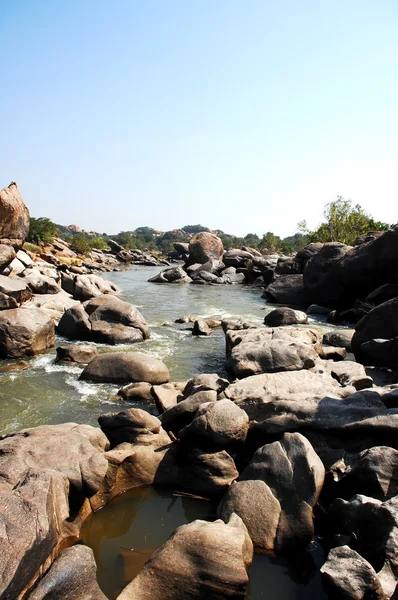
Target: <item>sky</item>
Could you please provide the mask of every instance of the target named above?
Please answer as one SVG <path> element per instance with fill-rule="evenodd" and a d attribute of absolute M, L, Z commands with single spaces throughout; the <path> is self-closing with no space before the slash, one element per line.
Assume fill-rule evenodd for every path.
<path fill-rule="evenodd" d="M 146 225 L 162 231 L 197 223 L 237 235 L 272 232 L 283 237 L 297 232 L 297 223 L 305 218 L 312 229 L 321 222 L 324 205 L 340 195 L 359 204 L 377 220 L 393 224 L 397 221 L 398 179 L 398 3 L 394 0 L 301 0 L 113 0 L 0 0 L 0 189 L 15 180 L 32 216 L 110 234 Z"/>

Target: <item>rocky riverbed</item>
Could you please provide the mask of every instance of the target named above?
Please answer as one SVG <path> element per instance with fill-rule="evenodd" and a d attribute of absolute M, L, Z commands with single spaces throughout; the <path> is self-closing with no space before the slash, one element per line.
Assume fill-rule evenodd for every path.
<path fill-rule="evenodd" d="M 11 406 L 0 441 L 0 598 L 7 600 L 103 600 L 167 600 L 244 598 L 249 593 L 249 573 L 255 554 L 274 556 L 292 568 L 298 581 L 315 576 L 319 597 L 388 600 L 398 597 L 398 476 L 398 383 L 396 355 L 398 229 L 368 236 L 352 248 L 339 244 L 310 245 L 294 257 L 265 258 L 246 248 L 225 252 L 214 234 L 198 233 L 186 249 L 185 264 L 144 281 L 129 271 L 116 277 L 74 272 L 58 264 L 51 268 L 19 253 L 20 271 L 11 266 L 24 240 L 28 214 L 14 184 L 0 192 L 2 217 L 0 343 L 3 404 Z M 96 576 L 95 543 L 87 534 L 88 521 L 98 509 L 108 510 L 124 492 L 145 494 L 153 486 L 174 497 L 207 500 L 213 508 L 203 518 L 188 519 L 152 548 L 137 567 L 136 547 L 121 548 L 125 571 L 121 585 L 100 589 Z M 12 386 L 36 378 L 33 396 L 24 400 L 32 410 L 26 416 L 12 397 Z M 99 391 L 95 408 L 84 402 L 78 387 Z M 315 323 L 349 321 L 353 328 L 338 329 Z M 45 389 L 52 380 L 62 396 L 61 403 Z M 261 298 L 262 289 L 280 308 L 268 307 Z M 325 558 L 314 559 L 312 549 L 319 544 Z M 271 589 L 264 571 L 261 593 Z M 229 284 L 255 281 L 250 289 Z M 47 411 L 40 402 L 40 394 L 47 396 Z M 112 517 L 124 526 L 123 513 Z M 50 306 L 43 296 L 52 296 Z"/>

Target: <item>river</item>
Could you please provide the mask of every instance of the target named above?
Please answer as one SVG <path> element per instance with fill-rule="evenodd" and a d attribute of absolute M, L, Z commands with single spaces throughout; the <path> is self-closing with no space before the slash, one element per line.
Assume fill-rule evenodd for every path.
<path fill-rule="evenodd" d="M 261 324 L 265 316 L 273 307 L 261 298 L 261 290 L 248 286 L 207 286 L 180 284 L 171 285 L 147 283 L 148 278 L 157 273 L 160 268 L 134 267 L 128 270 L 103 274 L 103 277 L 116 283 L 123 291 L 121 298 L 137 306 L 150 326 L 151 339 L 133 346 L 99 347 L 99 351 L 124 350 L 144 352 L 161 359 L 166 363 L 174 381 L 186 381 L 196 373 L 212 372 L 223 373 L 225 361 L 225 338 L 221 329 L 214 330 L 210 337 L 195 337 L 182 325 L 173 322 L 183 315 L 220 318 L 240 317 Z M 197 518 L 214 518 L 215 507 L 208 503 L 174 496 L 172 492 L 143 489 L 124 493 L 87 521 L 82 540 L 93 548 L 99 569 L 98 576 L 100 585 L 112 599 L 125 583 L 126 572 L 142 564 L 142 556 L 162 544 L 176 527 Z M 0 369 L 13 369 L 0 372 L 0 432 L 5 433 L 26 427 L 65 422 L 87 423 L 95 426 L 101 414 L 123 410 L 134 405 L 114 398 L 119 386 L 96 384 L 78 381 L 82 368 L 75 366 L 62 366 L 54 363 L 55 354 L 54 350 L 27 361 L 29 366 L 22 370 L 14 370 L 15 361 L 0 361 Z M 301 569 L 292 577 L 295 567 L 274 558 L 256 555 L 250 571 L 250 587 L 247 598 L 251 600 L 270 598 L 277 600 L 311 600 L 326 598 L 320 586 L 319 573 L 303 581 Z M 75 343 L 57 336 L 57 345 Z M 128 554 L 133 547 L 139 552 L 129 558 Z M 323 329 L 322 323 L 317 321 L 312 324 Z"/>

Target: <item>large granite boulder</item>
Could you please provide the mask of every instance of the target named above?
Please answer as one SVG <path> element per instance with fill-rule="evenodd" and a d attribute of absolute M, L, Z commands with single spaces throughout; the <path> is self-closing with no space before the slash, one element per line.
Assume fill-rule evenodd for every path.
<path fill-rule="evenodd" d="M 5 244 L 0 244 L 0 272 L 1 274 L 5 268 L 13 261 L 16 255 L 15 251 L 13 247 Z"/>
<path fill-rule="evenodd" d="M 120 288 L 111 282 L 106 280 L 95 274 L 89 274 L 75 275 L 67 273 L 62 273 L 61 280 L 62 288 L 67 292 L 72 295 L 75 300 L 84 301 L 99 297 L 105 294 L 117 294 L 121 293 Z"/>
<path fill-rule="evenodd" d="M 368 562 L 357 552 L 346 545 L 334 548 L 330 551 L 327 560 L 321 569 L 323 584 L 330 597 L 339 600 L 357 600 L 361 599 L 378 600 L 386 600 L 386 596 L 384 592 L 379 579 L 375 571 L 369 562 Z"/>
<path fill-rule="evenodd" d="M 101 592 L 96 578 L 97 568 L 92 549 L 84 545 L 80 544 L 63 550 L 59 556 L 54 562 L 49 571 L 34 590 L 29 596 L 29 600 L 107 600 L 106 596 Z"/>
<path fill-rule="evenodd" d="M 222 501 L 218 511 L 223 519 L 228 519 L 231 514 L 237 512 L 246 525 L 255 547 L 265 550 L 273 550 L 284 555 L 293 555 L 307 547 L 314 534 L 312 510 L 317 501 L 323 486 L 325 471 L 324 466 L 307 439 L 298 433 L 285 434 L 280 441 L 265 445 L 256 451 L 249 465 L 243 470 L 238 483 L 232 486 Z M 264 486 L 248 484 L 241 485 L 245 482 L 258 480 L 265 484 Z M 255 492 L 257 492 L 255 504 L 251 503 Z M 265 515 L 265 523 L 259 518 L 259 514 Z M 248 517 L 246 522 L 246 512 Z"/>
<path fill-rule="evenodd" d="M 67 338 L 81 340 L 112 344 L 130 344 L 148 339 L 150 335 L 148 327 L 145 320 L 139 311 L 132 305 L 113 296 L 107 294 L 91 300 L 83 305 L 76 305 L 65 311 L 58 325 L 58 331 Z"/>
<path fill-rule="evenodd" d="M 277 278 L 269 285 L 265 288 L 265 296 L 272 302 L 278 304 L 299 306 L 304 307 L 308 305 L 304 289 L 303 275 L 299 274 L 293 274 L 289 275 L 283 275 Z"/>
<path fill-rule="evenodd" d="M 398 227 L 396 226 L 377 237 L 371 237 L 369 241 L 353 247 L 335 243 L 324 244 L 320 250 L 308 261 L 304 270 L 304 285 L 308 301 L 331 307 L 348 306 L 357 298 L 365 297 L 377 287 L 387 283 L 398 283 L 398 276 L 395 268 L 398 257 Z"/>
<path fill-rule="evenodd" d="M 11 309 L 0 311 L 0 357 L 21 358 L 19 357 L 33 356 L 44 352 L 53 347 L 55 343 L 55 333 L 53 321 L 40 308 L 33 308 L 22 307 Z"/>
<path fill-rule="evenodd" d="M 160 384 L 168 382 L 170 378 L 169 372 L 165 364 L 160 360 L 145 354 L 132 352 L 117 352 L 113 353 L 104 353 L 93 359 L 84 369 L 80 377 L 83 380 L 91 381 L 99 383 L 103 382 L 114 383 L 147 382 L 153 384 Z"/>
<path fill-rule="evenodd" d="M 152 277 L 147 281 L 157 283 L 190 283 L 191 279 L 181 267 L 178 266 L 165 269 L 158 274 Z"/>
<path fill-rule="evenodd" d="M 301 311 L 297 310 L 287 307 L 281 307 L 271 311 L 265 316 L 264 320 L 264 324 L 270 327 L 276 327 L 288 325 L 304 324 L 308 324 L 308 319 L 307 314 Z"/>
<path fill-rule="evenodd" d="M 220 238 L 214 234 L 207 232 L 199 232 L 192 237 L 189 244 L 190 264 L 196 263 L 203 264 L 212 259 L 222 261 L 224 251 L 222 242 Z"/>
<path fill-rule="evenodd" d="M 221 496 L 225 493 L 233 481 L 237 479 L 239 475 L 234 461 L 230 455 L 224 450 L 210 453 L 197 449 L 193 449 L 187 456 L 182 470 L 181 479 L 181 486 L 190 493 L 200 496 L 209 498 Z"/>
<path fill-rule="evenodd" d="M 232 448 L 236 448 L 243 444 L 247 435 L 249 420 L 247 414 L 234 403 L 227 399 L 216 401 L 203 404 L 198 408 L 192 421 L 179 432 L 179 438 L 183 444 L 191 447 L 209 451 L 214 451 Z"/>
<path fill-rule="evenodd" d="M 227 524 L 220 520 L 209 522 L 198 520 L 177 528 L 168 541 L 151 556 L 141 571 L 116 599 L 119 600 L 161 600 L 201 600 L 205 598 L 221 600 L 241 600 L 245 598 L 248 581 L 247 571 L 252 561 L 253 549 L 247 530 L 242 521 L 237 515 L 233 515 Z"/>
<path fill-rule="evenodd" d="M 9 186 L 0 190 L 0 244 L 6 244 L 18 248 L 22 246 L 28 234 L 30 225 L 30 215 L 28 209 L 24 203 L 19 191 L 16 183 L 12 182 Z"/>
<path fill-rule="evenodd" d="M 395 341 L 398 336 L 398 296 L 381 304 L 370 311 L 357 323 L 352 341 L 352 347 L 356 360 L 366 365 L 375 365 L 387 367 L 397 371 L 398 367 L 398 349 Z"/>
<path fill-rule="evenodd" d="M 81 344 L 77 345 L 68 345 L 58 346 L 56 349 L 56 357 L 55 362 L 62 364 L 87 364 L 99 355 L 98 351 L 95 345 L 86 345 Z"/>
<path fill-rule="evenodd" d="M 318 335 L 314 330 L 291 327 L 282 327 L 274 329 L 266 328 L 251 329 L 240 331 L 228 331 L 226 335 L 226 342 L 228 361 L 226 366 L 236 377 L 241 378 L 266 373 L 307 369 L 314 367 L 319 356 Z"/>
<path fill-rule="evenodd" d="M 199 390 L 199 391 L 192 393 L 189 397 L 182 400 L 161 414 L 160 419 L 165 430 L 173 432 L 174 435 L 177 435 L 179 431 L 191 423 L 198 409 L 203 405 L 217 401 L 217 392 L 213 390 Z"/>
<path fill-rule="evenodd" d="M 12 297 L 20 304 L 27 301 L 32 297 L 32 293 L 24 279 L 17 277 L 8 277 L 4 275 L 0 275 L 0 292 L 4 294 Z"/>

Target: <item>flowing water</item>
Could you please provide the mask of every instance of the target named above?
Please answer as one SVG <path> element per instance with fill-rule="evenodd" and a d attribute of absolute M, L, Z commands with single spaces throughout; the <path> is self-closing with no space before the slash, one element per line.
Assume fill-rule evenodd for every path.
<path fill-rule="evenodd" d="M 194 337 L 186 327 L 173 323 L 181 315 L 221 318 L 239 317 L 261 324 L 266 313 L 273 308 L 261 298 L 261 290 L 242 285 L 226 286 L 172 285 L 147 283 L 148 278 L 158 272 L 158 268 L 136 267 L 129 270 L 103 274 L 104 278 L 111 280 L 123 290 L 122 298 L 138 307 L 150 326 L 151 339 L 133 346 L 99 347 L 100 351 L 121 350 L 145 352 L 163 360 L 167 364 L 173 381 L 186 381 L 196 373 L 207 372 L 223 373 L 225 358 L 225 344 L 223 332 L 218 328 L 210 337 Z M 170 492 L 142 488 L 122 495 L 92 517 L 86 524 L 83 541 L 93 548 L 97 559 L 99 583 L 109 598 L 115 598 L 117 593 L 138 570 L 149 555 L 166 540 L 176 527 L 198 518 L 214 519 L 215 508 L 211 503 L 189 498 L 176 497 Z M 54 363 L 55 355 L 54 350 L 20 364 L 13 361 L 0 361 L 0 433 L 6 433 L 25 427 L 66 422 L 86 423 L 96 425 L 98 416 L 107 412 L 119 411 L 134 405 L 113 398 L 119 386 L 89 383 L 78 380 L 82 369 L 77 366 L 62 366 Z M 309 582 L 303 580 L 303 569 L 272 558 L 256 555 L 250 571 L 250 590 L 247 597 L 253 600 L 271 598 L 278 600 L 326 599 L 321 589 L 318 574 Z M 57 344 L 74 343 L 57 337 Z"/>

